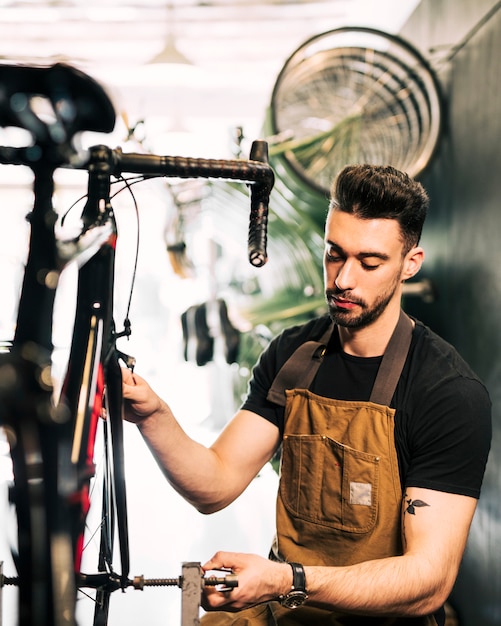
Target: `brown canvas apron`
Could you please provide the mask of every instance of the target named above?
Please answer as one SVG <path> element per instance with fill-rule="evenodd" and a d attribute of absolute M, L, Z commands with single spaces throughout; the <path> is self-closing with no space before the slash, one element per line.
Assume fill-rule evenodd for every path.
<path fill-rule="evenodd" d="M 272 551 L 272 559 L 301 562 L 305 565 L 344 566 L 364 561 L 402 554 L 400 527 L 402 493 L 394 437 L 394 411 L 389 406 L 406 358 L 412 334 L 412 323 L 403 312 L 383 358 L 369 402 L 341 401 L 318 396 L 307 390 L 318 369 L 332 330 L 332 326 L 318 342 L 310 341 L 300 346 L 279 372 L 268 394 L 269 399 L 285 406 L 285 421 L 280 482 L 277 503 L 277 534 Z M 209 613 L 201 620 L 204 625 L 303 626 L 326 625 L 335 626 L 365 624 L 381 626 L 413 624 L 417 626 L 436 625 L 434 618 L 370 618 L 336 613 L 306 606 L 293 610 L 283 608 L 276 601 L 236 613 Z"/>

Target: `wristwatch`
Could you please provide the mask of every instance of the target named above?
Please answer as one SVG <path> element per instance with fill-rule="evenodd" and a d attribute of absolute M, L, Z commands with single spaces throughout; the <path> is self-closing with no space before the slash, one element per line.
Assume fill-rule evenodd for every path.
<path fill-rule="evenodd" d="M 290 562 L 289 565 L 291 566 L 293 573 L 293 580 L 291 590 L 286 594 L 279 597 L 280 604 L 286 608 L 293 609 L 298 608 L 307 600 L 305 571 L 302 565 L 298 563 Z"/>

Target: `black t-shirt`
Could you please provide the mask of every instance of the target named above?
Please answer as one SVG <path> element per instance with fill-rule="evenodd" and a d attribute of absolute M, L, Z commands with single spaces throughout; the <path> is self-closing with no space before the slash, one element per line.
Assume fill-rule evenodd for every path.
<path fill-rule="evenodd" d="M 408 355 L 390 406 L 396 409 L 395 422 L 395 437 L 402 487 L 420 487 L 479 498 L 480 491 L 491 440 L 491 403 L 486 388 L 453 347 L 417 320 Z M 253 371 L 248 394 L 242 408 L 255 412 L 276 425 L 283 432 L 284 409 L 266 399 L 267 393 L 278 371 L 299 345 L 310 339 L 319 339 L 331 322 L 327 315 L 301 325 L 287 329 L 274 339 L 263 353 Z M 368 401 L 382 357 L 361 358 L 344 353 L 341 348 L 337 331 L 332 334 L 325 356 L 310 389 L 316 395 L 343 400 Z"/>

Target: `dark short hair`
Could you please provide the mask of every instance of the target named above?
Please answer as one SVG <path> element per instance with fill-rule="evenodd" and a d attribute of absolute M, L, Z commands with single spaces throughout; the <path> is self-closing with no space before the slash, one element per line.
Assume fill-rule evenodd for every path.
<path fill-rule="evenodd" d="M 400 225 L 404 246 L 404 254 L 419 243 L 429 203 L 429 198 L 422 185 L 403 172 L 391 166 L 361 164 L 347 166 L 340 171 L 332 185 L 329 210 L 338 210 L 353 214 L 362 219 L 396 219 Z"/>

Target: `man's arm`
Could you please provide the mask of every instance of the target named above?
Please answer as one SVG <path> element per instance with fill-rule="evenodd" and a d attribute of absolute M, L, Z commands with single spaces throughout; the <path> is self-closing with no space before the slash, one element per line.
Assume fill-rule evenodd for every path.
<path fill-rule="evenodd" d="M 239 411 L 209 448 L 191 439 L 180 426 L 169 407 L 140 376 L 124 369 L 124 419 L 136 424 L 160 467 L 173 488 L 202 513 L 212 513 L 225 507 L 240 495 L 274 453 L 279 443 L 279 433 L 277 427 L 250 411 Z"/>
<path fill-rule="evenodd" d="M 404 497 L 402 509 L 402 527 L 404 555 L 363 562 L 352 566 L 338 567 L 305 566 L 309 604 L 330 610 L 364 615 L 385 616 L 415 616 L 432 614 L 444 604 L 449 595 L 457 575 L 477 501 L 469 497 L 418 488 L 408 488 Z M 206 606 L 218 610 L 230 600 L 229 608 L 239 609 L 256 603 L 274 599 L 290 590 L 292 578 L 291 567 L 286 564 L 279 564 L 249 555 L 232 555 L 220 552 L 203 567 L 207 569 L 215 569 L 223 566 L 233 569 L 239 578 L 239 587 L 225 597 L 213 591 L 207 591 Z"/>

